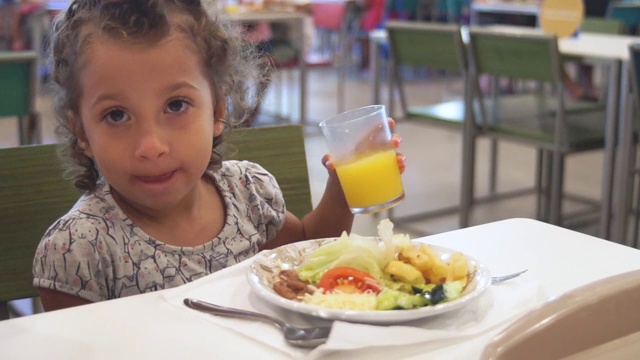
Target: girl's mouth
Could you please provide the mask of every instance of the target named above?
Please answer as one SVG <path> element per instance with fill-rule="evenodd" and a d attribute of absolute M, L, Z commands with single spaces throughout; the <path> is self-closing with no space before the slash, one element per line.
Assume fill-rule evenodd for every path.
<path fill-rule="evenodd" d="M 170 180 L 175 173 L 175 171 L 171 171 L 160 175 L 154 176 L 137 176 L 138 180 L 144 183 L 154 184 L 166 182 L 166 181 Z"/>

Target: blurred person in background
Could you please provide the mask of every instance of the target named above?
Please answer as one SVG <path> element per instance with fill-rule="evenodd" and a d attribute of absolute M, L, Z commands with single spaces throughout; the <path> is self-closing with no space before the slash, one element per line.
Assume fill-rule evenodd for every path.
<path fill-rule="evenodd" d="M 577 69 L 577 79 L 575 80 L 570 77 L 565 70 L 563 73 L 563 80 L 565 88 L 574 100 L 593 101 L 598 101 L 599 98 L 593 78 L 593 66 L 579 61 Z M 604 18 L 610 1 L 608 0 L 584 0 L 585 17 Z"/>

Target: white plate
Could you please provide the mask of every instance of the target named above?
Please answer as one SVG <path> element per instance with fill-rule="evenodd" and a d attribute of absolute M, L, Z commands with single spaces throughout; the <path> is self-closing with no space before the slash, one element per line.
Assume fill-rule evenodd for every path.
<path fill-rule="evenodd" d="M 401 310 L 373 311 L 340 310 L 321 307 L 286 299 L 277 294 L 272 287 L 273 283 L 277 281 L 277 276 L 280 271 L 286 269 L 295 269 L 303 262 L 306 257 L 323 244 L 337 240 L 337 238 L 328 238 L 294 243 L 271 250 L 262 252 L 257 255 L 248 272 L 247 277 L 252 290 L 263 300 L 280 307 L 290 310 L 326 319 L 375 324 L 390 324 L 419 319 L 444 313 L 464 306 L 484 292 L 491 285 L 491 277 L 487 268 L 471 257 L 466 256 L 469 261 L 470 267 L 475 274 L 459 299 L 417 309 Z M 438 246 L 430 245 L 435 252 L 445 261 L 456 251 Z"/>

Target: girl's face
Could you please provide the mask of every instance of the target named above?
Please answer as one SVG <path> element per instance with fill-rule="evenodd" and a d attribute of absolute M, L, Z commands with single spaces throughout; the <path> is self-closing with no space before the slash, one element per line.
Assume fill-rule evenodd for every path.
<path fill-rule="evenodd" d="M 224 117 L 224 105 L 215 103 L 211 88 L 193 44 L 181 33 L 173 31 L 168 37 L 154 45 L 133 45 L 100 35 L 84 48 L 80 77 L 81 95 L 78 114 L 83 128 L 78 134 L 86 155 L 95 160 L 102 175 L 107 179 L 119 201 L 143 212 L 161 212 L 187 204 L 195 199 L 204 183 L 202 176 L 206 169 L 211 155 L 213 138 L 222 132 L 223 124 L 214 120 Z"/>

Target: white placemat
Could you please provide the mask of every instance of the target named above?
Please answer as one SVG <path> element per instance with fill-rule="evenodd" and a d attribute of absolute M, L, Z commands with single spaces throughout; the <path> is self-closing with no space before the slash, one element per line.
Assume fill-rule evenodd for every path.
<path fill-rule="evenodd" d="M 282 351 L 284 357 L 318 359 L 345 359 L 402 358 L 404 354 L 418 353 L 423 354 L 457 343 L 471 340 L 489 331 L 504 327 L 512 320 L 544 302 L 548 297 L 533 272 L 529 271 L 520 277 L 501 284 L 491 286 L 489 290 L 475 301 L 458 310 L 424 319 L 392 326 L 381 326 L 350 323 L 335 321 L 327 343 L 313 350 L 297 348 L 288 345 L 277 328 L 266 323 L 216 316 L 189 309 L 183 303 L 184 298 L 194 298 L 221 305 L 268 314 L 300 326 L 331 324 L 327 321 L 291 312 L 261 301 L 250 289 L 246 276 L 252 258 L 238 265 L 225 269 L 181 287 L 163 293 L 165 299 L 171 304 L 226 328 L 231 331 Z M 477 357 L 479 353 L 468 355 Z"/>

